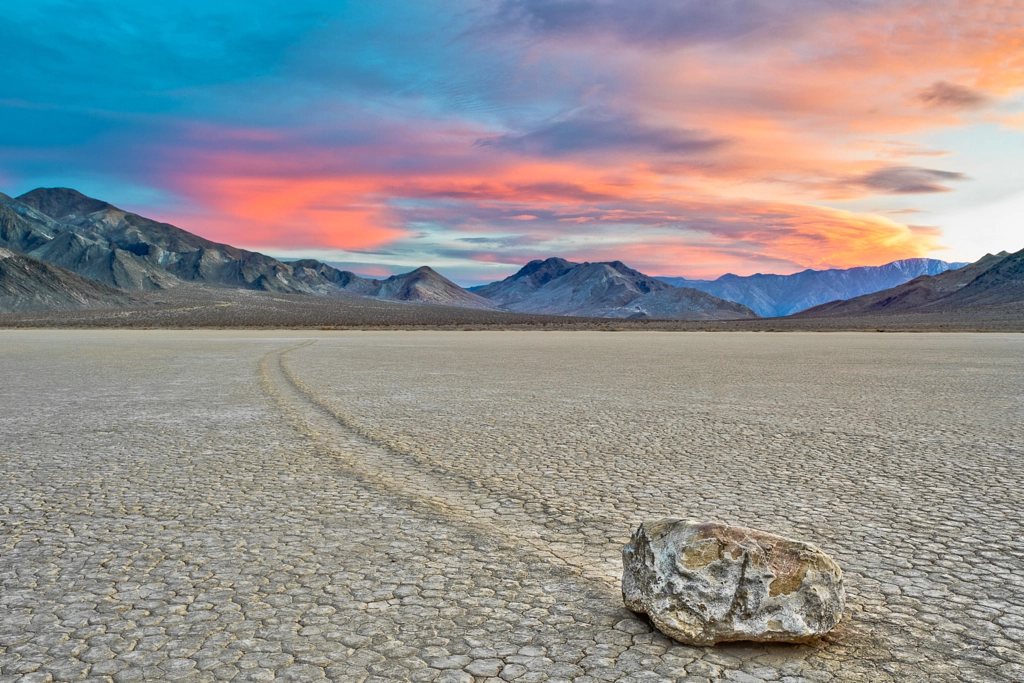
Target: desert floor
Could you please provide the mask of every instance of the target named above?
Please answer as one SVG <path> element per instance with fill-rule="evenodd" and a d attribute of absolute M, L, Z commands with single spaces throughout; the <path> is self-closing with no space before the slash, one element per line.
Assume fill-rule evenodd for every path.
<path fill-rule="evenodd" d="M 993 334 L 494 332 L 7 331 L 0 331 L 0 681 L 155 680 L 513 681 L 1024 681 L 1024 335 Z M 813 645 L 687 647 L 668 640 L 621 606 L 619 550 L 639 521 L 668 515 L 736 523 L 816 542 L 846 570 L 848 612 L 833 633 Z"/>

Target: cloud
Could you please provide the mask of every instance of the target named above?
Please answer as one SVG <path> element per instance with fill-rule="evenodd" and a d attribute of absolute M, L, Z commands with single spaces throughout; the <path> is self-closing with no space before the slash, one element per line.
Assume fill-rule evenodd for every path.
<path fill-rule="evenodd" d="M 519 263 L 556 254 L 578 260 L 612 260 L 617 257 L 655 272 L 669 272 L 682 266 L 694 271 L 720 275 L 723 270 L 754 272 L 770 263 L 776 268 L 817 267 L 843 267 L 877 263 L 926 254 L 938 244 L 934 229 L 912 228 L 879 216 L 776 201 L 734 200 L 728 204 L 715 197 L 691 197 L 657 192 L 654 188 L 638 186 L 623 188 L 599 202 L 578 200 L 580 193 L 570 188 L 561 196 L 548 192 L 538 196 L 522 186 L 496 178 L 485 194 L 442 200 L 422 201 L 397 209 L 402 223 L 437 227 L 435 234 L 454 234 L 443 255 L 491 261 L 517 259 Z M 510 220 L 528 207 L 539 219 L 525 224 Z M 505 174 L 514 178 L 515 170 Z"/>
<path fill-rule="evenodd" d="M 623 115 L 611 116 L 588 114 L 547 123 L 524 133 L 507 134 L 479 140 L 477 145 L 545 156 L 560 156 L 579 153 L 620 151 L 636 153 L 687 155 L 710 151 L 723 146 L 728 141 L 722 137 L 711 137 L 691 130 L 644 125 L 633 117 Z"/>
<path fill-rule="evenodd" d="M 951 181 L 961 181 L 970 179 L 962 173 L 909 166 L 886 166 L 855 179 L 855 183 L 872 190 L 887 194 L 922 194 L 948 192 L 952 189 L 940 183 Z"/>
<path fill-rule="evenodd" d="M 917 99 L 929 107 L 949 109 L 977 109 L 985 106 L 991 101 L 988 96 L 974 89 L 945 81 L 939 80 L 917 93 Z"/>
<path fill-rule="evenodd" d="M 518 24 L 541 34 L 601 34 L 612 35 L 625 42 L 655 46 L 673 46 L 730 40 L 770 28 L 788 30 L 793 26 L 823 12 L 854 9 L 867 4 L 864 0 L 843 2 L 828 0 L 632 0 L 625 2 L 618 0 L 503 0 L 498 13 L 499 21 L 505 26 Z"/>
<path fill-rule="evenodd" d="M 139 199 L 126 207 L 220 240 L 257 248 L 377 250 L 381 260 L 400 253 L 405 263 L 443 263 L 444 250 L 477 249 L 471 259 L 526 259 L 558 253 L 586 260 L 620 258 L 658 272 L 701 269 L 706 273 L 849 265 L 926 254 L 937 236 L 893 221 L 909 200 L 941 223 L 941 208 L 969 194 L 940 197 L 965 175 L 927 168 L 938 144 L 991 184 L 993 176 L 1012 183 L 1022 119 L 1010 103 L 1024 85 L 1024 5 L 910 0 L 382 0 L 376 3 L 311 2 L 279 9 L 269 0 L 140 5 L 129 0 L 41 0 L 12 7 L 0 32 L 10 58 L 0 65 L 8 92 L 0 102 L 0 177 L 24 190 L 41 184 L 80 186 L 121 205 L 141 186 L 175 198 L 156 207 Z M 1000 97 L 1003 128 L 983 131 L 960 113 Z M 859 211 L 828 213 L 822 204 L 839 204 Z"/>
<path fill-rule="evenodd" d="M 541 237 L 533 235 L 514 235 L 516 236 L 496 237 L 464 237 L 456 238 L 455 242 L 473 245 L 479 245 L 493 248 L 504 249 L 541 243 L 545 240 Z"/>
<path fill-rule="evenodd" d="M 253 130 L 223 131 L 214 138 L 239 141 L 220 148 L 206 145 L 212 130 L 186 140 L 202 144 L 183 155 L 162 182 L 192 202 L 193 211 L 154 216 L 220 241 L 271 251 L 326 248 L 401 253 L 410 259 L 417 253 L 423 263 L 442 263 L 458 256 L 466 263 L 523 261 L 554 254 L 587 260 L 620 258 L 660 273 L 684 267 L 691 273 L 752 272 L 766 268 L 845 267 L 883 258 L 890 260 L 926 254 L 936 242 L 935 237 L 875 215 L 837 211 L 793 201 L 767 200 L 702 192 L 684 178 L 670 180 L 652 171 L 634 170 L 609 173 L 609 166 L 585 157 L 482 154 L 468 141 L 459 151 L 450 145 L 451 136 L 421 128 L 416 135 L 373 136 L 367 147 L 321 147 L 321 137 L 300 132 L 280 140 Z M 153 150 L 158 157 L 169 159 L 165 151 Z"/>

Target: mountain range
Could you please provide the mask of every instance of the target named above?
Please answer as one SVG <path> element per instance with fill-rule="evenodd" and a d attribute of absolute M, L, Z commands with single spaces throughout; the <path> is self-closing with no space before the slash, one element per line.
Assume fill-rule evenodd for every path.
<path fill-rule="evenodd" d="M 407 302 L 486 309 L 497 308 L 494 303 L 466 291 L 427 267 L 381 280 L 365 278 L 311 259 L 287 263 L 266 255 L 207 240 L 172 225 L 151 220 L 66 188 L 39 188 L 13 199 L 0 193 L 0 248 L 42 261 L 119 290 L 163 290 L 189 283 L 206 286 L 251 289 L 278 293 L 335 296 L 359 295 Z M 11 300 L 5 307 L 16 311 L 22 305 Z"/>
<path fill-rule="evenodd" d="M 686 320 L 740 319 L 758 317 L 749 307 L 690 288 L 678 288 L 632 269 L 618 261 L 602 263 L 575 263 L 559 258 L 532 261 L 513 275 L 503 280 L 470 290 L 499 304 L 503 310 L 559 315 L 624 318 L 652 318 Z"/>
<path fill-rule="evenodd" d="M 882 316 L 955 313 L 958 321 L 997 320 L 1004 329 L 1011 320 L 1024 320 L 1024 252 L 991 254 L 970 265 L 927 259 L 909 259 L 875 267 L 820 271 L 809 270 L 791 275 L 724 276 L 713 281 L 650 277 L 619 262 L 575 263 L 558 257 L 532 261 L 507 279 L 465 290 L 426 266 L 384 279 L 363 277 L 312 259 L 284 262 L 270 256 L 207 240 L 169 224 L 155 221 L 65 188 L 40 188 L 14 199 L 0 192 L 0 311 L 88 310 L 177 306 L 200 297 L 210 311 L 219 309 L 211 292 L 231 292 L 232 306 L 276 296 L 302 307 L 309 296 L 318 301 L 337 300 L 337 306 L 360 309 L 362 317 L 386 305 L 389 319 L 405 319 L 404 304 L 425 304 L 445 310 L 476 310 L 496 321 L 524 315 L 579 316 L 645 320 L 730 321 L 730 325 L 802 310 L 788 320 L 872 318 Z M 336 315 L 320 305 L 318 315 Z"/>
<path fill-rule="evenodd" d="M 1013 253 L 989 254 L 964 267 L 932 276 L 922 276 L 896 287 L 841 301 L 830 302 L 796 314 L 798 318 L 883 315 L 910 313 L 941 313 L 954 311 L 1007 308 L 1019 309 L 1024 302 L 1024 250 Z"/>
<path fill-rule="evenodd" d="M 789 315 L 828 302 L 847 299 L 895 287 L 923 275 L 935 275 L 968 265 L 965 263 L 951 263 L 935 259 L 915 258 L 896 261 L 880 266 L 869 266 L 846 269 L 808 270 L 789 275 L 757 274 L 750 276 L 724 275 L 714 280 L 693 280 L 680 277 L 659 277 L 658 279 L 678 287 L 689 287 L 701 290 L 722 298 L 744 304 L 763 317 L 776 317 Z"/>
<path fill-rule="evenodd" d="M 13 199 L 0 194 L 0 247 L 48 263 L 118 290 L 165 290 L 185 284 L 258 290 L 276 293 L 341 297 L 357 296 L 451 307 L 609 317 L 656 317 L 690 319 L 710 319 L 754 317 L 746 307 L 691 289 L 676 289 L 620 264 L 570 264 L 560 259 L 549 260 L 567 265 L 572 272 L 535 295 L 531 303 L 506 306 L 504 298 L 466 291 L 426 266 L 381 280 L 362 277 L 313 259 L 284 262 L 266 255 L 207 240 L 169 224 L 152 220 L 66 188 L 39 188 Z M 31 303 L 23 291 L 2 305 L 9 310 L 20 310 Z"/>

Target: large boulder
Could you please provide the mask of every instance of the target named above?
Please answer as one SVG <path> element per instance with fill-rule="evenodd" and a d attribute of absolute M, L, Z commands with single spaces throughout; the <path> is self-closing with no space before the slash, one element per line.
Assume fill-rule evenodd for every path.
<path fill-rule="evenodd" d="M 667 517 L 659 521 L 644 521 L 624 548 L 622 589 L 625 605 L 634 612 L 646 613 L 660 632 L 690 645 L 709 645 L 726 641 L 805 642 L 826 633 L 839 622 L 846 602 L 840 567 L 816 546 L 755 530 L 718 523 L 703 523 Z"/>

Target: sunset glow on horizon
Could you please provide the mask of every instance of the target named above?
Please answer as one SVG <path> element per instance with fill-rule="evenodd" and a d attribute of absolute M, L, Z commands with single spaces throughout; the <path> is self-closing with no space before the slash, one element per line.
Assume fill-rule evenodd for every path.
<path fill-rule="evenodd" d="M 16 195 L 39 186 L 67 186 L 209 238 L 281 257 L 314 257 L 380 276 L 426 264 L 467 285 L 504 277 L 531 259 L 558 256 L 577 261 L 620 260 L 648 274 L 698 277 L 879 264 L 917 256 L 971 261 L 990 251 L 1024 248 L 1024 0 L 902 2 L 806 0 L 460 0 L 456 2 L 305 3 L 174 3 L 174 7 L 145 7 L 122 0 L 75 2 L 40 0 L 11 9 L 0 34 L 8 47 L 1 104 L 0 191 Z"/>

